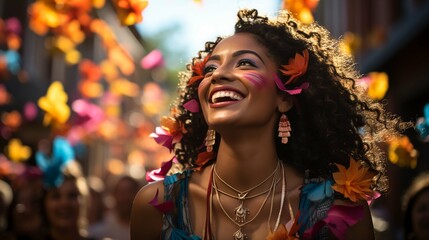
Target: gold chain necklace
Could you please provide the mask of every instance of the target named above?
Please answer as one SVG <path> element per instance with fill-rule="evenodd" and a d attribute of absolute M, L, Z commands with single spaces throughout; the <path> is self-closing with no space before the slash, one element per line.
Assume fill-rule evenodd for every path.
<path fill-rule="evenodd" d="M 212 179 L 213 183 L 213 186 L 212 186 L 215 191 L 216 197 L 219 203 L 220 208 L 230 221 L 234 223 L 239 228 L 235 233 L 234 231 L 233 238 L 235 240 L 244 240 L 246 237 L 246 235 L 242 230 L 243 227 L 248 224 L 255 220 L 258 215 L 259 215 L 268 199 L 271 193 L 274 194 L 274 187 L 276 182 L 275 180 L 277 175 L 278 174 L 274 175 L 273 180 L 269 189 L 268 193 L 263 202 L 254 216 L 250 220 L 242 222 L 232 218 L 225 209 L 220 199 L 219 194 L 218 188 L 216 184 L 216 180 L 214 178 Z M 235 209 L 236 217 L 237 215 L 237 208 L 243 207 L 241 203 L 240 206 Z M 273 177 L 273 174 L 269 175 Z M 276 171 L 273 173 L 275 174 Z M 278 166 L 276 169 L 277 170 Z"/>
<path fill-rule="evenodd" d="M 264 191 L 261 193 L 250 196 L 246 196 L 250 193 L 249 192 L 261 186 L 271 178 L 277 171 L 279 167 L 280 163 L 280 161 L 278 161 L 276 167 L 272 173 L 266 178 L 261 182 L 255 186 L 248 189 L 244 191 L 241 191 L 235 188 L 229 184 L 223 179 L 220 177 L 216 170 L 215 166 L 213 167 L 214 173 L 215 176 L 224 184 L 229 188 L 236 192 L 238 196 L 233 196 L 233 195 L 220 190 L 216 187 L 214 187 L 216 191 L 218 191 L 228 196 L 233 197 L 239 200 L 240 201 L 239 206 L 235 208 L 234 213 L 235 211 L 235 221 L 239 223 L 243 223 L 247 221 L 247 216 L 250 215 L 250 210 L 244 206 L 244 201 L 247 199 L 253 198 L 257 196 L 263 195 L 265 192 Z"/>
<path fill-rule="evenodd" d="M 291 218 L 290 222 L 291 221 L 294 222 L 294 216 L 293 211 L 289 197 L 289 195 L 287 189 L 287 183 L 284 171 L 284 167 L 282 162 L 281 166 L 282 170 L 282 190 L 281 194 L 280 207 L 276 222 L 273 229 L 272 230 L 270 225 L 272 213 L 274 202 L 274 195 L 272 196 L 268 221 L 268 229 L 273 232 L 276 231 L 280 223 L 282 213 L 285 199 L 285 197 L 288 202 L 289 213 Z"/>

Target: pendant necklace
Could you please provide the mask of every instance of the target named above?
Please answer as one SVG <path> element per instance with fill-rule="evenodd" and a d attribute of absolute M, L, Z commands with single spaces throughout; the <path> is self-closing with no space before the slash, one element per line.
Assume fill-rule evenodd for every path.
<path fill-rule="evenodd" d="M 224 194 L 231 197 L 235 198 L 239 200 L 239 206 L 238 206 L 234 209 L 235 217 L 235 221 L 240 224 L 246 222 L 248 215 L 250 215 L 250 209 L 246 208 L 244 205 L 244 201 L 247 199 L 253 198 L 264 194 L 270 190 L 271 188 L 258 194 L 253 195 L 251 196 L 247 196 L 251 191 L 259 187 L 268 181 L 276 173 L 278 169 L 280 164 L 279 165 L 279 160 L 276 167 L 272 173 L 266 178 L 261 182 L 255 186 L 248 189 L 244 191 L 241 191 L 235 188 L 229 184 L 223 179 L 220 177 L 216 170 L 215 165 L 213 168 L 214 175 L 224 184 L 229 188 L 234 191 L 236 192 L 237 196 L 235 196 L 226 192 L 222 191 L 215 186 L 214 185 L 215 190 Z"/>
<path fill-rule="evenodd" d="M 216 180 L 213 175 L 212 183 L 213 183 L 212 189 L 215 191 L 216 198 L 222 211 L 227 217 L 230 221 L 234 223 L 238 228 L 238 230 L 232 236 L 234 240 L 243 240 L 247 238 L 246 234 L 242 230 L 243 227 L 248 224 L 255 220 L 262 210 L 269 197 L 271 193 L 274 194 L 274 187 L 276 182 L 276 178 L 277 174 L 276 174 L 279 164 L 278 164 L 274 172 L 266 179 L 261 183 L 256 186 L 251 188 L 247 191 L 241 192 L 237 190 L 225 182 L 217 175 L 215 167 L 213 167 L 213 171 L 216 176 L 226 185 L 237 192 L 242 194 L 237 197 L 241 201 L 239 206 L 234 209 L 235 215 L 235 219 L 228 214 L 223 205 L 220 199 L 219 192 Z M 246 208 L 243 205 L 244 200 L 246 199 L 246 195 L 252 190 L 260 186 L 269 179 L 274 175 L 271 185 L 261 205 L 253 217 L 249 220 L 247 220 L 247 215 L 251 212 Z"/>

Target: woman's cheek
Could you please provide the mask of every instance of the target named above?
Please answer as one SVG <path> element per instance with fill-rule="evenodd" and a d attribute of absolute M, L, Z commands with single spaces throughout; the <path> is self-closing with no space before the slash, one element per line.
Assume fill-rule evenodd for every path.
<path fill-rule="evenodd" d="M 261 89 L 263 88 L 267 85 L 268 81 L 269 80 L 262 75 L 258 73 L 254 72 L 248 72 L 243 74 L 243 78 L 244 78 L 250 82 L 256 89 Z"/>
<path fill-rule="evenodd" d="M 210 83 L 210 82 L 209 78 L 204 78 L 206 79 L 203 79 L 200 83 L 198 87 L 198 95 L 200 99 L 200 101 L 203 99 L 207 99 L 205 95 L 207 92 L 207 87 Z"/>

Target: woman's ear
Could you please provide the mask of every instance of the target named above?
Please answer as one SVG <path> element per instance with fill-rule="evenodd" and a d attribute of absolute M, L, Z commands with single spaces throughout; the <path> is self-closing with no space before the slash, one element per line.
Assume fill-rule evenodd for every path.
<path fill-rule="evenodd" d="M 292 108 L 293 104 L 292 97 L 288 95 L 284 94 L 280 95 L 282 96 L 279 96 L 278 107 L 279 112 L 284 113 L 288 111 Z"/>

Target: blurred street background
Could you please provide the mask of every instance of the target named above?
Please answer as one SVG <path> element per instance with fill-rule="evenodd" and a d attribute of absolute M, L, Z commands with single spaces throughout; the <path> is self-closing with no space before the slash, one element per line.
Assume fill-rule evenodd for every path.
<path fill-rule="evenodd" d="M 380 147 L 388 154 L 387 169 L 390 182 L 390 192 L 376 200 L 371 207 L 378 239 L 402 239 L 402 195 L 415 176 L 429 168 L 429 0 L 151 0 L 0 0 L 0 179 L 11 187 L 12 199 L 16 207 L 17 193 L 28 187 L 32 167 L 38 168 L 36 157 L 38 153 L 54 158 L 54 140 L 61 136 L 67 140 L 91 190 L 97 192 L 103 207 L 99 217 L 87 215 L 90 225 L 98 222 L 120 202 L 114 195 L 118 181 L 126 176 L 137 181 L 140 187 L 146 184 L 145 175 L 173 157 L 167 149 L 159 145 L 149 136 L 159 124 L 159 119 L 170 112 L 170 103 L 175 100 L 178 75 L 198 52 L 204 48 L 204 43 L 232 33 L 238 8 L 256 8 L 265 15 L 275 16 L 280 9 L 288 9 L 306 24 L 316 21 L 330 31 L 332 36 L 341 40 L 341 45 L 355 60 L 362 77 L 358 82 L 367 88 L 369 97 L 384 103 L 391 112 L 414 124 L 417 128 L 408 130 L 402 139 L 387 139 Z M 0 208 L 0 231 L 10 231 L 10 211 L 7 203 L 4 209 Z"/>

